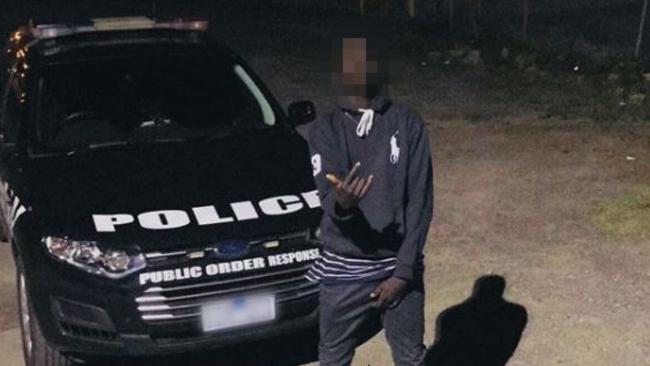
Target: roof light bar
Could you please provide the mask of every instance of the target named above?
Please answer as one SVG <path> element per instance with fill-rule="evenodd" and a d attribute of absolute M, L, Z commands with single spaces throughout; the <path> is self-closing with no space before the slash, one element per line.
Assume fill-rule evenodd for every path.
<path fill-rule="evenodd" d="M 102 30 L 119 30 L 140 29 L 144 29 L 153 28 L 156 23 L 151 19 L 147 17 L 112 17 L 110 18 L 93 18 L 92 21 L 95 30 L 101 31 Z"/>
<path fill-rule="evenodd" d="M 168 21 L 157 22 L 147 17 L 114 17 L 112 18 L 94 18 L 85 22 L 53 24 L 40 24 L 31 27 L 31 31 L 34 37 L 41 39 L 52 38 L 85 32 L 102 31 L 136 30 L 141 29 L 172 29 L 194 31 L 206 31 L 208 27 L 208 21 L 204 20 L 189 20 L 179 19 Z"/>
<path fill-rule="evenodd" d="M 160 22 L 156 23 L 156 28 L 167 28 L 183 30 L 187 30 L 206 31 L 208 28 L 208 24 L 209 24 L 207 20 L 188 20 L 178 19 L 168 22 Z"/>

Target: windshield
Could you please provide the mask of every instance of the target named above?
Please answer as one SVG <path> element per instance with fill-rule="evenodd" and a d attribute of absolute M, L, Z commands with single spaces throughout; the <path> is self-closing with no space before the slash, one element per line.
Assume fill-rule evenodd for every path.
<path fill-rule="evenodd" d="M 91 147 L 134 142 L 150 142 L 221 136 L 238 128 L 261 129 L 276 125 L 276 117 L 269 102 L 242 66 L 226 62 L 214 56 L 201 54 L 199 58 L 195 55 L 164 56 L 84 61 L 50 66 L 40 80 L 40 106 L 36 124 L 37 138 L 40 144 L 49 148 Z"/>

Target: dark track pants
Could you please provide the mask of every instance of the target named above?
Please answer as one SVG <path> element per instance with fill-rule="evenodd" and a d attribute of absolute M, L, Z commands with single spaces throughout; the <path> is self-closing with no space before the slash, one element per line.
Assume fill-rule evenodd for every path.
<path fill-rule="evenodd" d="M 423 343 L 424 323 L 424 293 L 421 281 L 411 286 L 406 294 L 396 307 L 380 312 L 373 307 L 370 295 L 381 282 L 358 282 L 339 284 L 320 284 L 320 331 L 319 360 L 321 366 L 350 366 L 356 348 L 380 331 L 383 326 L 387 340 L 391 349 L 394 363 L 398 366 L 422 366 L 425 354 L 425 347 Z"/>

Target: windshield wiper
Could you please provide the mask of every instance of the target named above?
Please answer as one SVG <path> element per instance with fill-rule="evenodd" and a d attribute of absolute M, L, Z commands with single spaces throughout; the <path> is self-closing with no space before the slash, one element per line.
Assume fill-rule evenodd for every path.
<path fill-rule="evenodd" d="M 92 150 L 93 149 L 108 147 L 119 146 L 124 146 L 128 145 L 128 142 L 124 141 L 112 141 L 108 142 L 92 143 L 88 145 L 88 148 Z"/>
<path fill-rule="evenodd" d="M 227 132 L 222 134 L 199 136 L 200 137 L 176 138 L 165 138 L 143 139 L 138 139 L 127 141 L 113 141 L 92 143 L 84 145 L 73 146 L 63 149 L 57 153 L 63 153 L 66 155 L 72 155 L 93 150 L 114 147 L 121 147 L 139 145 L 144 145 L 162 143 L 182 143 L 196 141 L 208 141 L 228 136 L 231 134 Z"/>
<path fill-rule="evenodd" d="M 129 143 L 125 141 L 111 141 L 108 142 L 91 143 L 87 145 L 83 145 L 73 146 L 62 149 L 57 153 L 62 153 L 66 155 L 73 155 L 82 152 L 108 147 L 121 146 L 125 146 Z"/>

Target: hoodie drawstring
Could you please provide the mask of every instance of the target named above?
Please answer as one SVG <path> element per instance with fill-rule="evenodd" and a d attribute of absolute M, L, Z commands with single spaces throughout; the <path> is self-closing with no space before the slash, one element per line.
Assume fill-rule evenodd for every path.
<path fill-rule="evenodd" d="M 363 137 L 368 135 L 372 127 L 374 115 L 374 109 L 361 109 L 360 107 L 359 112 L 363 113 L 361 117 L 359 123 L 358 121 L 356 132 L 359 137 Z"/>

